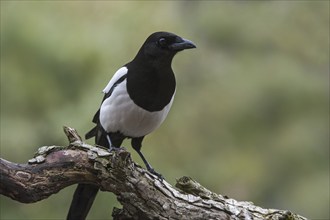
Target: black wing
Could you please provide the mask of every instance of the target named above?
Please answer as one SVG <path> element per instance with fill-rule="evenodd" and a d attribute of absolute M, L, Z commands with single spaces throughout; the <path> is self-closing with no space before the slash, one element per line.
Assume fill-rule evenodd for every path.
<path fill-rule="evenodd" d="M 98 131 L 101 126 L 99 120 L 100 109 L 98 109 L 98 110 L 95 114 L 93 118 L 92 122 L 96 124 L 96 126 L 90 130 L 90 131 L 85 134 L 85 139 L 89 139 L 96 136 Z M 113 91 L 116 86 L 122 82 L 127 78 L 127 74 L 125 74 L 116 81 L 111 88 L 108 93 L 105 94 L 101 103 L 103 103 L 105 99 L 106 99 L 111 96 Z"/>

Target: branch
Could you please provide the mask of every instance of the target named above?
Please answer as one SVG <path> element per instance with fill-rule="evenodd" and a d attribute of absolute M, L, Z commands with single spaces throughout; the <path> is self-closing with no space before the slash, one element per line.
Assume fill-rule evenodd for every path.
<path fill-rule="evenodd" d="M 306 220 L 302 216 L 286 211 L 257 207 L 250 202 L 240 202 L 211 192 L 189 177 L 183 177 L 178 180 L 175 188 L 165 181 L 161 181 L 156 177 L 132 161 L 130 153 L 123 149 L 111 153 L 101 147 L 96 147 L 83 143 L 80 137 L 74 129 L 67 127 L 63 127 L 70 143 L 68 147 L 52 146 L 40 147 L 34 157 L 26 164 L 17 164 L 1 159 L 0 170 L 1 177 L 0 190 L 1 194 L 23 203 L 33 203 L 44 199 L 70 185 L 80 183 L 88 183 L 98 185 L 101 190 L 115 193 L 119 202 L 123 205 L 122 209 L 114 208 L 112 215 L 115 220 L 124 219 L 247 219 L 271 219 Z"/>

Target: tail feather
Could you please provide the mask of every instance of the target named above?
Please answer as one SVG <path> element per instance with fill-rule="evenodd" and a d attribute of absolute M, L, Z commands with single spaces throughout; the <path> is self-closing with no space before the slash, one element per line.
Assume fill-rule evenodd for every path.
<path fill-rule="evenodd" d="M 88 184 L 78 184 L 78 185 L 75 191 L 67 217 L 67 220 L 85 220 L 93 203 L 99 189 L 99 187 L 94 185 Z M 102 130 L 104 129 L 100 129 L 101 125 L 97 125 L 92 129 L 86 133 L 85 138 L 88 139 L 94 137 L 95 137 L 95 143 L 100 146 L 109 147 L 109 145 L 106 137 L 107 133 Z"/>
<path fill-rule="evenodd" d="M 94 185 L 88 184 L 78 184 L 78 185 L 74 193 L 73 197 L 67 217 L 67 220 L 85 220 L 94 201 L 99 189 L 99 187 Z M 88 139 L 95 137 L 96 143 L 100 141 L 98 137 L 99 135 L 98 127 L 96 124 L 96 126 L 86 133 L 85 138 Z"/>
<path fill-rule="evenodd" d="M 90 131 L 85 134 L 85 139 L 89 139 L 96 136 L 97 132 L 97 126 L 95 126 L 95 127 L 90 130 Z"/>
<path fill-rule="evenodd" d="M 99 187 L 94 185 L 86 184 L 78 184 L 78 185 L 75 191 L 67 217 L 67 220 L 85 220 L 92 205 L 99 189 Z M 120 147 L 122 143 L 125 138 L 126 137 L 118 132 L 109 134 L 105 131 L 99 123 L 85 135 L 86 139 L 90 138 L 95 137 L 95 143 L 100 146 L 106 147 L 110 147 L 108 142 L 107 135 L 111 135 L 110 136 L 112 143 L 115 147 Z"/>
<path fill-rule="evenodd" d="M 73 198 L 68 215 L 67 216 L 67 220 L 85 220 L 92 205 L 99 189 L 97 186 L 88 184 L 78 184 L 78 185 L 74 194 Z"/>

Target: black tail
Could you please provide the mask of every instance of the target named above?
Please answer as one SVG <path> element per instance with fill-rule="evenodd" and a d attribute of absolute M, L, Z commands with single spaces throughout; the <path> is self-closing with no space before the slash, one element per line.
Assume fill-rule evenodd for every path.
<path fill-rule="evenodd" d="M 67 217 L 67 220 L 85 220 L 97 194 L 99 189 L 99 187 L 94 185 L 88 184 L 78 184 L 78 185 L 75 191 Z M 98 146 L 99 145 L 106 147 L 109 147 L 108 142 L 106 138 L 106 134 L 98 129 L 98 125 L 86 134 L 86 140 L 95 136 L 95 142 Z"/>
<path fill-rule="evenodd" d="M 97 186 L 88 184 L 78 184 L 77 188 L 76 188 L 70 208 L 70 209 L 67 216 L 67 220 L 85 220 L 91 207 L 93 203 L 99 189 Z"/>
<path fill-rule="evenodd" d="M 78 185 L 75 191 L 67 217 L 67 220 L 85 220 L 92 205 L 99 189 L 99 187 L 94 185 L 88 184 L 78 184 Z M 95 136 L 95 143 L 100 146 L 107 147 L 105 148 L 110 148 L 107 137 L 109 135 L 114 146 L 115 147 L 120 147 L 125 137 L 121 134 L 119 132 L 107 134 L 98 122 L 96 126 L 92 129 L 85 135 L 86 139 L 91 138 Z"/>

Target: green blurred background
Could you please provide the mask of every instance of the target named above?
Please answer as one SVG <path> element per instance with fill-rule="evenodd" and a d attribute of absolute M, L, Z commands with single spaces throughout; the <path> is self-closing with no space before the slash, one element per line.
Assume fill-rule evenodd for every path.
<path fill-rule="evenodd" d="M 173 66 L 177 79 L 177 92 L 173 107 L 166 121 L 160 128 L 145 139 L 143 151 L 151 163 L 173 185 L 176 178 L 186 175 L 192 177 L 213 191 L 240 200 L 249 200 L 262 207 L 288 209 L 312 219 L 329 219 L 329 1 L 236 1 L 163 1 L 159 2 L 117 1 L 1 1 L 1 157 L 19 163 L 24 163 L 33 156 L 38 147 L 45 145 L 67 145 L 67 140 L 62 130 L 62 125 L 74 126 L 82 135 L 93 126 L 91 120 L 102 99 L 101 92 L 114 72 L 121 66 L 132 59 L 147 36 L 157 30 L 167 30 L 194 41 L 198 48 L 181 53 L 174 60 Z M 32 204 L 22 204 L 1 196 L 1 219 L 65 219 L 75 186 L 71 186 L 45 200 Z M 88 219 L 102 219 L 109 218 L 113 205 L 119 206 L 112 194 L 103 192 L 98 195 Z M 143 164 L 126 141 L 124 146 L 129 147 L 135 161 Z"/>

